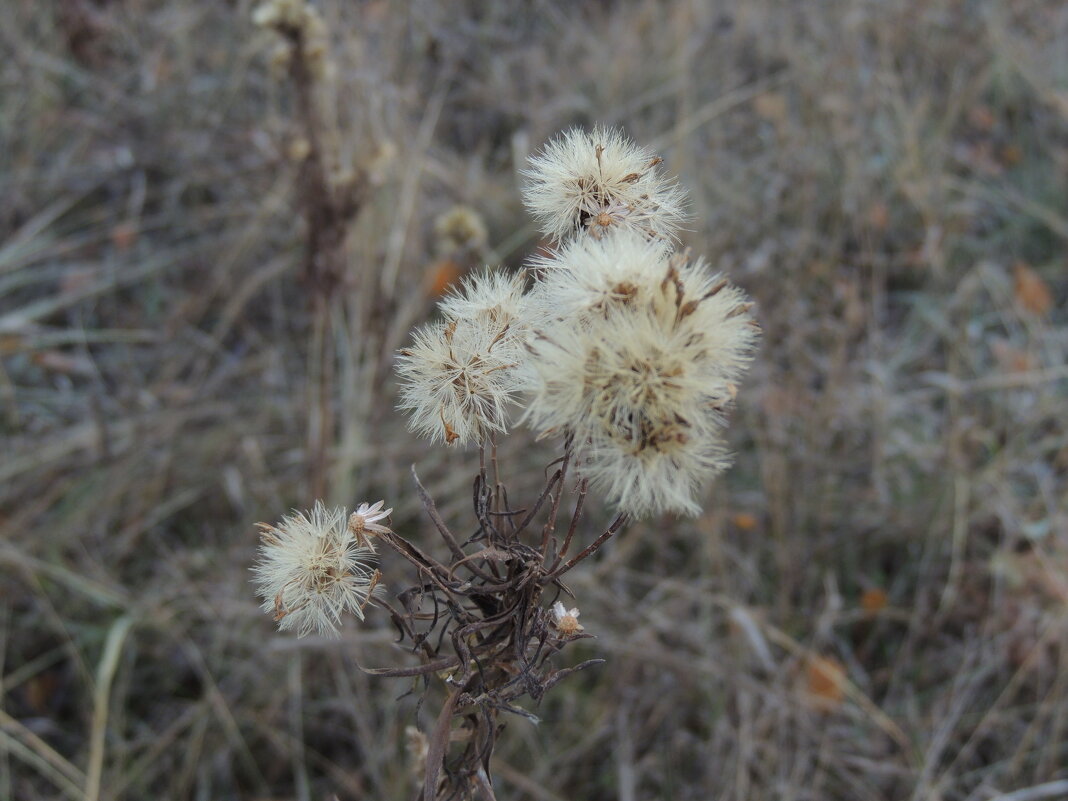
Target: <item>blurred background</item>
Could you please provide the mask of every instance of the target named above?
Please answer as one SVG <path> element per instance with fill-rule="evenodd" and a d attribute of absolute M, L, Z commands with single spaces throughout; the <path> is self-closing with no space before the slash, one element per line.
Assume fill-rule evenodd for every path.
<path fill-rule="evenodd" d="M 318 1 L 325 24 L 311 92 L 296 92 L 274 32 L 256 27 L 246 0 L 4 0 L 0 51 L 0 799 L 407 799 L 415 789 L 405 729 L 428 722 L 408 680 L 369 678 L 356 667 L 404 663 L 386 616 L 374 611 L 335 640 L 278 635 L 248 583 L 261 522 L 324 499 L 349 506 L 385 498 L 399 532 L 433 546 L 408 473 L 413 462 L 449 520 L 466 527 L 477 455 L 417 443 L 398 414 L 390 361 L 450 282 L 484 262 L 515 270 L 540 244 L 519 199 L 517 169 L 549 136 L 570 125 L 614 124 L 659 153 L 693 196 L 689 244 L 753 295 L 766 336 L 728 430 L 737 464 L 711 488 L 701 518 L 637 522 L 571 578 L 589 639 L 561 654 L 564 664 L 601 655 L 608 663 L 567 680 L 534 709 L 542 724 L 510 719 L 494 764 L 501 799 L 958 800 L 1068 798 L 1068 102 L 1068 6 L 1058 0 L 534 2 Z M 555 448 L 518 428 L 503 447 L 502 465 L 514 501 L 538 485 Z M 322 155 L 322 175 L 343 213 L 309 226 L 309 153 Z M 386 582 L 397 589 L 412 581 L 404 565 L 385 557 Z M 591 506 L 583 536 L 591 540 L 611 511 Z M 311 96 L 318 124 L 310 139 L 302 99 Z"/>

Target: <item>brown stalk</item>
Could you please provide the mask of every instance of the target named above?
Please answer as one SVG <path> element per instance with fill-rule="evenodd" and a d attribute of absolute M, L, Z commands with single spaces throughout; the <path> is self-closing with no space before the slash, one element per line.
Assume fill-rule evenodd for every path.
<path fill-rule="evenodd" d="M 558 577 L 600 548 L 624 524 L 626 517 L 619 514 L 604 533 L 572 559 L 560 564 L 576 536 L 588 486 L 583 478 L 575 486 L 576 499 L 562 550 L 556 552 L 555 527 L 563 496 L 573 447 L 570 438 L 542 490 L 527 511 L 501 511 L 506 496 L 493 449 L 482 449 L 472 497 L 473 510 L 480 531 L 462 544 L 454 535 L 413 468 L 412 476 L 423 506 L 450 555 L 444 564 L 393 531 L 381 538 L 416 568 L 419 582 L 398 594 L 404 610 L 388 607 L 403 641 L 419 654 L 421 665 L 367 669 L 368 674 L 385 677 L 423 677 L 424 694 L 441 685 L 432 678 L 452 669 L 453 675 L 444 679 L 446 695 L 428 738 L 427 759 L 420 798 L 427 801 L 480 797 L 492 801 L 496 798 L 488 766 L 503 723 L 497 721 L 501 713 L 537 720 L 533 713 L 517 704 L 526 697 L 538 704 L 546 692 L 566 677 L 603 661 L 596 658 L 568 668 L 553 667 L 552 660 L 566 644 L 592 635 L 560 632 L 553 614 L 543 606 L 544 587 L 554 583 L 566 592 Z M 507 516 L 512 530 L 502 536 L 495 521 Z M 456 745 L 455 732 L 463 732 L 463 746 Z M 470 577 L 460 581 L 461 569 Z"/>
<path fill-rule="evenodd" d="M 297 202 L 305 222 L 306 245 L 301 280 L 308 290 L 312 324 L 309 358 L 313 373 L 308 390 L 308 408 L 312 410 L 308 435 L 308 484 L 311 497 L 327 497 L 329 465 L 328 449 L 334 438 L 335 425 L 333 399 L 336 380 L 336 347 L 332 329 L 333 308 L 337 289 L 344 277 L 346 261 L 345 242 L 349 228 L 358 214 L 366 187 L 362 176 L 340 183 L 329 180 L 328 165 L 332 161 L 326 152 L 323 134 L 326 126 L 316 102 L 317 79 L 309 64 L 314 56 L 310 53 L 305 29 L 298 25 L 280 25 L 277 29 L 286 41 L 290 51 L 288 76 L 293 88 L 298 128 L 308 146 L 297 175 Z"/>

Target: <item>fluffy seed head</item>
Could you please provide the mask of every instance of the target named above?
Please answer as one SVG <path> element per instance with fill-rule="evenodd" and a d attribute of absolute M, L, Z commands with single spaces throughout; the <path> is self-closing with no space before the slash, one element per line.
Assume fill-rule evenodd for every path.
<path fill-rule="evenodd" d="M 300 637 L 314 631 L 322 634 L 336 634 L 341 624 L 342 614 L 348 610 L 363 620 L 363 610 L 378 588 L 379 572 L 370 565 L 375 550 L 366 538 L 358 539 L 348 523 L 345 509 L 328 509 L 318 500 L 310 513 L 294 511 L 277 525 L 259 524 L 262 530 L 259 560 L 253 568 L 254 580 L 258 594 L 264 598 L 263 611 L 273 614 L 281 630 L 296 629 Z M 381 509 L 381 501 L 374 508 Z"/>
<path fill-rule="evenodd" d="M 647 252 L 653 259 L 626 292 L 603 292 L 615 276 L 589 295 L 600 300 L 581 311 L 548 324 L 532 342 L 528 373 L 534 394 L 526 417 L 543 434 L 565 429 L 574 433 L 582 471 L 624 511 L 637 517 L 662 511 L 697 513 L 696 495 L 709 478 L 727 467 L 728 459 L 720 432 L 736 390 L 736 382 L 747 365 L 758 334 L 743 293 L 713 273 L 703 263 Z M 582 281 L 582 265 L 577 262 L 560 272 L 560 280 Z"/>
<path fill-rule="evenodd" d="M 651 268 L 669 258 L 670 246 L 662 240 L 650 240 L 634 232 L 620 232 L 613 236 L 599 241 L 584 236 L 570 240 L 552 254 L 533 259 L 532 266 L 539 275 L 528 302 L 538 319 L 564 318 L 594 312 L 604 313 L 612 308 L 626 304 L 648 302 L 658 280 Z"/>
<path fill-rule="evenodd" d="M 621 131 L 597 127 L 591 133 L 574 128 L 546 144 L 542 151 L 530 158 L 530 168 L 522 172 L 527 181 L 523 191 L 524 201 L 545 234 L 559 242 L 584 231 L 596 240 L 619 230 L 635 231 L 648 238 L 672 238 L 686 218 L 684 211 L 685 195 L 674 181 L 665 177 L 659 167 L 661 159 L 648 150 L 632 143 Z"/>
<path fill-rule="evenodd" d="M 444 317 L 451 320 L 470 319 L 480 317 L 501 329 L 522 325 L 526 311 L 524 288 L 525 276 L 521 273 L 511 273 L 501 270 L 486 269 L 465 278 L 458 290 L 452 292 L 439 302 L 438 307 Z"/>
<path fill-rule="evenodd" d="M 446 298 L 440 305 L 443 319 L 416 330 L 412 346 L 400 352 L 396 372 L 402 383 L 400 408 L 410 413 L 410 428 L 433 441 L 463 444 L 483 441 L 490 433 L 506 431 L 508 410 L 518 389 L 518 369 L 524 355 L 522 340 L 524 335 L 522 277 L 485 272 L 466 280 L 459 292 Z"/>

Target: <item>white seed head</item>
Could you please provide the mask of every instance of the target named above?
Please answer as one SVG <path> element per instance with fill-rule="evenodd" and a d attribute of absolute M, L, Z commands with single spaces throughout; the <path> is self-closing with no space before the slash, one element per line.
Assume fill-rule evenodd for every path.
<path fill-rule="evenodd" d="M 558 242 L 583 232 L 596 239 L 619 230 L 634 231 L 648 238 L 672 239 L 685 219 L 685 194 L 675 181 L 665 177 L 659 165 L 661 160 L 650 151 L 631 142 L 621 131 L 599 127 L 590 132 L 574 128 L 546 144 L 542 151 L 530 158 L 530 168 L 521 172 L 528 181 L 523 189 L 524 201 L 543 233 Z"/>
<path fill-rule="evenodd" d="M 485 318 L 486 323 L 500 328 L 511 327 L 522 324 L 526 313 L 526 298 L 524 294 L 525 277 L 523 273 L 513 273 L 500 270 L 485 269 L 464 278 L 459 289 L 451 292 L 438 303 L 438 308 L 445 317 L 451 320 L 471 319 L 477 317 Z"/>
<path fill-rule="evenodd" d="M 370 565 L 375 552 L 369 540 L 359 540 L 348 524 L 346 512 L 343 508 L 328 509 L 318 500 L 310 513 L 294 511 L 275 526 L 260 524 L 262 529 L 258 563 L 253 568 L 255 586 L 259 595 L 264 598 L 263 611 L 273 614 L 281 630 L 295 629 L 300 637 L 314 631 L 323 634 L 336 634 L 342 622 L 342 614 L 347 611 L 363 619 L 363 610 L 378 589 L 379 572 Z"/>
<path fill-rule="evenodd" d="M 414 332 L 412 346 L 400 352 L 396 372 L 402 384 L 399 408 L 410 413 L 410 429 L 435 441 L 464 445 L 470 442 L 482 442 L 491 432 L 506 432 L 509 408 L 519 388 L 519 367 L 525 355 L 522 341 L 526 333 L 523 311 L 522 277 L 485 272 L 466 280 L 458 293 L 449 296 L 440 305 L 445 319 L 424 326 Z"/>
<path fill-rule="evenodd" d="M 654 268 L 670 256 L 670 246 L 662 240 L 651 240 L 632 232 L 622 232 L 602 240 L 581 237 L 570 240 L 563 247 L 549 255 L 535 258 L 531 265 L 539 277 L 527 301 L 539 321 L 594 312 L 602 313 L 621 304 L 646 302 L 660 280 Z"/>
<path fill-rule="evenodd" d="M 626 512 L 636 517 L 664 511 L 697 514 L 696 495 L 708 479 L 729 465 L 721 431 L 736 390 L 735 384 L 748 364 L 758 334 L 743 293 L 713 273 L 703 263 L 649 253 L 654 259 L 628 292 L 609 293 L 596 305 L 548 324 L 532 342 L 527 371 L 532 393 L 526 419 L 543 433 L 567 429 L 574 434 L 580 470 Z M 572 273 L 581 274 L 581 264 L 567 267 Z"/>

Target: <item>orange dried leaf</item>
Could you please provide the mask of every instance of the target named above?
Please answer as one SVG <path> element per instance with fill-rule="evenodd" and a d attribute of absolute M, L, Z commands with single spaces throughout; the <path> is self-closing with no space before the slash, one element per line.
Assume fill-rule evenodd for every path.
<path fill-rule="evenodd" d="M 887 592 L 880 588 L 869 588 L 863 592 L 860 601 L 860 605 L 864 612 L 870 615 L 874 615 L 882 610 L 887 606 L 888 600 Z"/>
<path fill-rule="evenodd" d="M 449 289 L 463 274 L 463 268 L 459 263 L 451 259 L 441 259 L 433 264 L 427 274 L 426 285 L 428 294 L 432 297 L 442 297 Z"/>
<path fill-rule="evenodd" d="M 822 657 L 814 656 L 809 659 L 806 666 L 806 689 L 812 700 L 822 709 L 829 710 L 836 708 L 842 703 L 845 695 L 845 684 L 846 672 L 842 663 L 832 657 Z"/>
<path fill-rule="evenodd" d="M 1021 262 L 1017 262 L 1014 266 L 1014 289 L 1016 299 L 1020 306 L 1030 313 L 1040 316 L 1045 316 L 1053 307 L 1053 297 L 1048 285 L 1032 268 Z"/>
<path fill-rule="evenodd" d="M 758 526 L 758 519 L 750 513 L 741 512 L 736 514 L 732 518 L 733 524 L 739 529 L 743 531 L 752 531 Z"/>

